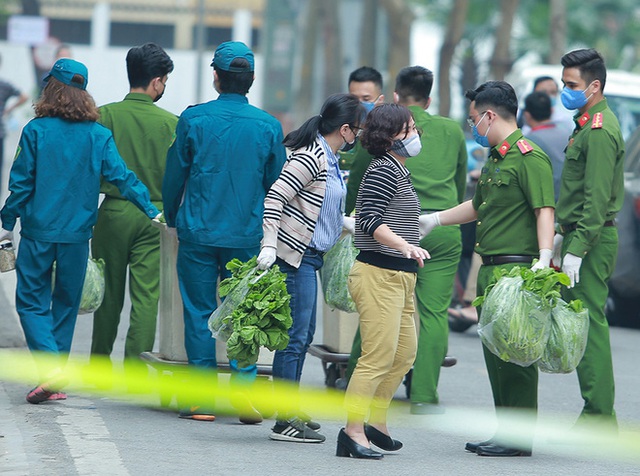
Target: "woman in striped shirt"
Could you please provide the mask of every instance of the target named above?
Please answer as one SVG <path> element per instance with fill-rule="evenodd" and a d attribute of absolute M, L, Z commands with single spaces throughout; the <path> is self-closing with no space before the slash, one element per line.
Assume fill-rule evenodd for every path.
<path fill-rule="evenodd" d="M 419 246 L 419 226 L 420 204 L 405 164 L 407 158 L 419 154 L 421 147 L 420 138 L 410 111 L 405 107 L 394 104 L 385 104 L 377 107 L 368 114 L 362 139 L 363 145 L 374 158 L 364 175 L 356 201 L 356 220 L 355 243 L 360 252 L 349 276 L 349 290 L 356 304 L 360 317 L 360 330 L 362 337 L 362 352 L 348 386 L 344 402 L 348 413 L 346 426 L 338 435 L 337 456 L 353 456 L 359 458 L 380 459 L 382 454 L 370 448 L 370 442 L 383 450 L 394 451 L 402 448 L 402 443 L 390 437 L 387 427 L 387 410 L 394 395 L 404 376 L 415 360 L 417 340 L 414 318 L 414 292 L 417 270 L 430 255 Z M 365 425 L 367 413 L 370 417 Z"/>
<path fill-rule="evenodd" d="M 335 94 L 326 99 L 320 114 L 306 121 L 302 126 L 285 137 L 284 144 L 292 151 L 280 175 L 267 194 L 264 202 L 263 239 L 257 265 L 263 270 L 275 263 L 287 274 L 286 283 L 289 294 L 293 323 L 289 331 L 290 340 L 286 349 L 275 353 L 273 364 L 273 377 L 299 382 L 307 350 L 312 341 L 316 325 L 316 301 L 317 289 L 316 272 L 323 265 L 323 256 L 338 240 L 343 228 L 346 187 L 339 168 L 338 150 L 356 141 L 365 112 L 357 97 L 346 94 Z M 317 431 L 321 426 L 299 411 L 297 415 L 279 412 L 270 438 L 283 441 L 308 442 L 322 442 L 326 438 Z"/>

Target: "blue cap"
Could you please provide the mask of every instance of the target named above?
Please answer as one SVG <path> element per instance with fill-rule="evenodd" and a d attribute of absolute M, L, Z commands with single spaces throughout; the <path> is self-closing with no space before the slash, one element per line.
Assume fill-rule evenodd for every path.
<path fill-rule="evenodd" d="M 56 61 L 48 75 L 45 77 L 44 81 L 47 82 L 52 76 L 64 84 L 86 90 L 88 79 L 88 71 L 85 65 L 72 59 L 67 58 L 63 58 Z M 81 76 L 84 80 L 82 84 L 76 82 L 72 82 L 72 79 L 76 74 Z"/>
<path fill-rule="evenodd" d="M 254 71 L 254 55 L 250 48 L 241 42 L 228 41 L 219 45 L 215 52 L 211 65 L 220 70 L 238 73 Z M 243 67 L 232 67 L 231 65 L 232 61 L 237 58 L 245 58 L 248 62 L 249 66 Z"/>

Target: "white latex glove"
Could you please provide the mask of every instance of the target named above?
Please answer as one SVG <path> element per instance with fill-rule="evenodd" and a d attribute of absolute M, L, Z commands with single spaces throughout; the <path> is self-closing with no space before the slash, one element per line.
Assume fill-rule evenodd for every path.
<path fill-rule="evenodd" d="M 540 255 L 538 262 L 530 268 L 535 271 L 540 269 L 549 268 L 553 252 L 551 249 L 542 249 L 538 251 Z"/>
<path fill-rule="evenodd" d="M 421 239 L 428 235 L 435 227 L 441 225 L 440 221 L 439 212 L 433 213 L 420 215 L 419 219 L 420 233 L 420 239 Z"/>
<path fill-rule="evenodd" d="M 560 267 L 562 259 L 561 253 L 563 240 L 563 235 L 558 233 L 554 235 L 552 261 L 555 267 Z"/>
<path fill-rule="evenodd" d="M 349 234 L 354 235 L 355 233 L 355 217 L 345 216 L 343 218 L 343 227 Z"/>
<path fill-rule="evenodd" d="M 569 276 L 571 283 L 567 288 L 572 288 L 580 281 L 579 274 L 580 268 L 583 259 L 567 252 L 563 259 L 562 266 L 562 271 Z"/>
<path fill-rule="evenodd" d="M 13 231 L 9 231 L 3 228 L 0 232 L 0 242 L 5 241 L 9 241 L 13 243 Z"/>
<path fill-rule="evenodd" d="M 276 259 L 276 249 L 269 246 L 264 246 L 261 250 L 258 256 L 257 261 L 257 265 L 258 269 L 262 270 L 266 270 L 272 266 Z"/>

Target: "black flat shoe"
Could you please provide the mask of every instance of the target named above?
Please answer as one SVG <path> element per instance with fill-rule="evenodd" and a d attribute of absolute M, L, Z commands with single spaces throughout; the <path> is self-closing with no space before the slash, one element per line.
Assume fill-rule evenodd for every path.
<path fill-rule="evenodd" d="M 365 424 L 364 426 L 365 434 L 371 443 L 372 443 L 379 448 L 388 451 L 396 451 L 402 448 L 403 446 L 402 442 L 394 439 L 380 431 L 371 425 Z"/>
<path fill-rule="evenodd" d="M 531 456 L 532 454 L 531 450 L 526 450 L 513 448 L 509 448 L 494 444 L 487 445 L 482 445 L 477 448 L 476 454 L 482 456 L 506 457 L 527 456 Z"/>
<path fill-rule="evenodd" d="M 363 446 L 353 441 L 345 432 L 343 427 L 338 434 L 336 456 L 345 457 L 353 456 L 354 458 L 369 459 L 381 459 L 383 455 L 369 448 Z"/>
<path fill-rule="evenodd" d="M 465 445 L 465 450 L 474 453 L 476 452 L 478 447 L 483 446 L 491 445 L 493 444 L 492 440 L 488 440 L 486 441 L 474 443 L 472 442 L 467 442 Z"/>

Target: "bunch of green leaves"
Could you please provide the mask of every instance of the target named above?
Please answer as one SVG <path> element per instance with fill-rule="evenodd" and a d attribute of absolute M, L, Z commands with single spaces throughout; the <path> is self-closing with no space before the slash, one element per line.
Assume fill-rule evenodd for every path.
<path fill-rule="evenodd" d="M 247 293 L 231 313 L 222 317 L 222 324 L 232 330 L 227 340 L 227 355 L 230 360 L 237 360 L 240 368 L 255 364 L 258 358 L 260 347 L 265 347 L 272 351 L 285 349 L 289 341 L 288 331 L 292 324 L 290 297 L 285 284 L 286 275 L 280 271 L 277 265 L 273 266 L 263 275 L 256 273 L 256 256 L 244 263 L 237 259 L 230 261 L 226 267 L 233 275 L 220 283 L 219 293 L 222 298 L 229 296 L 245 277 L 249 276 Z"/>
<path fill-rule="evenodd" d="M 103 301 L 105 292 L 105 275 L 104 277 L 105 261 L 102 259 L 94 259 L 89 257 L 87 263 L 80 304 L 78 312 L 80 314 L 94 313 L 100 307 Z M 54 261 L 52 269 L 52 292 L 55 287 L 56 277 L 56 262 Z"/>
<path fill-rule="evenodd" d="M 561 284 L 567 286 L 571 283 L 569 277 L 564 273 L 558 272 L 551 268 L 545 268 L 533 270 L 528 267 L 516 266 L 508 270 L 504 268 L 495 268 L 493 272 L 493 278 L 492 283 L 488 285 L 483 296 L 478 296 L 472 303 L 473 306 L 481 306 L 493 288 L 502 277 L 521 277 L 523 281 L 522 285 L 522 289 L 533 293 L 540 298 L 542 303 L 552 309 L 556 304 L 557 300 L 561 298 L 560 289 Z"/>
<path fill-rule="evenodd" d="M 339 240 L 324 256 L 324 263 L 320 271 L 320 275 L 325 301 L 330 307 L 347 312 L 356 312 L 356 307 L 348 289 L 348 277 L 359 251 L 354 245 L 352 236 L 349 234 Z"/>

